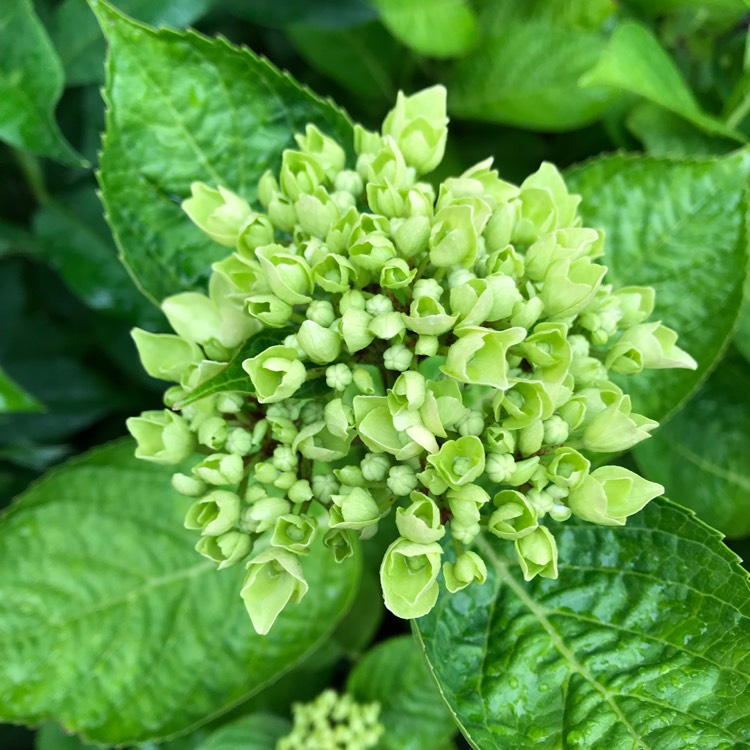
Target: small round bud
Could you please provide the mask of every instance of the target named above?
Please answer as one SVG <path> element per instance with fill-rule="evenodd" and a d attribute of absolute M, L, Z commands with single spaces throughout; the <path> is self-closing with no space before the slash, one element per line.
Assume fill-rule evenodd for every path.
<path fill-rule="evenodd" d="M 385 313 L 393 312 L 393 304 L 389 298 L 384 295 L 375 295 L 366 301 L 365 306 L 366 311 L 371 315 L 376 316 Z"/>
<path fill-rule="evenodd" d="M 218 411 L 222 413 L 235 414 L 241 411 L 244 404 L 244 397 L 238 393 L 227 392 L 219 395 L 216 401 L 216 407 Z"/>
<path fill-rule="evenodd" d="M 415 354 L 421 356 L 434 356 L 437 354 L 439 346 L 439 340 L 437 336 L 425 334 L 418 335 L 418 338 L 415 347 Z"/>
<path fill-rule="evenodd" d="M 229 453 L 244 456 L 249 455 L 253 450 L 255 446 L 252 433 L 239 427 L 229 429 L 225 445 L 225 450 Z"/>
<path fill-rule="evenodd" d="M 348 290 L 342 294 L 339 303 L 339 311 L 342 316 L 348 309 L 352 308 L 365 311 L 366 301 L 362 292 L 358 290 Z"/>
<path fill-rule="evenodd" d="M 228 434 L 228 427 L 226 422 L 222 417 L 210 417 L 202 422 L 198 430 L 198 439 L 201 444 L 214 451 L 221 449 L 225 442 Z"/>
<path fill-rule="evenodd" d="M 515 461 L 513 457 L 510 453 L 490 453 L 487 458 L 486 465 L 486 473 L 492 481 L 501 484 L 506 483 L 512 474 L 515 468 Z"/>
<path fill-rule="evenodd" d="M 257 483 L 251 483 L 246 490 L 244 497 L 245 503 L 252 504 L 267 496 L 266 488 L 262 485 Z"/>
<path fill-rule="evenodd" d="M 356 171 L 348 170 L 344 170 L 337 174 L 334 183 L 335 190 L 348 192 L 356 197 L 362 194 L 364 188 L 362 178 Z"/>
<path fill-rule="evenodd" d="M 333 474 L 317 474 L 312 479 L 312 489 L 314 497 L 322 503 L 327 504 L 331 501 L 331 496 L 339 491 L 339 484 Z"/>
<path fill-rule="evenodd" d="M 556 445 L 564 443 L 568 439 L 570 431 L 570 425 L 560 416 L 554 415 L 543 423 L 544 431 L 544 436 L 543 441 L 545 445 Z"/>
<path fill-rule="evenodd" d="M 262 484 L 272 484 L 278 476 L 279 472 L 278 468 L 269 462 L 259 462 L 254 467 L 254 475 L 256 481 Z"/>
<path fill-rule="evenodd" d="M 309 482 L 305 479 L 299 479 L 294 482 L 288 490 L 287 495 L 290 501 L 295 504 L 305 502 L 313 498 L 313 492 Z"/>
<path fill-rule="evenodd" d="M 311 400 L 304 405 L 300 413 L 300 420 L 305 426 L 323 420 L 324 416 L 324 405 L 318 401 Z"/>
<path fill-rule="evenodd" d="M 290 471 L 296 469 L 298 462 L 298 457 L 295 451 L 287 445 L 281 445 L 274 449 L 272 461 L 273 465 L 280 471 Z"/>
<path fill-rule="evenodd" d="M 290 471 L 285 471 L 280 473 L 273 483 L 273 486 L 279 489 L 286 491 L 291 488 L 291 487 L 297 479 L 297 473 L 295 469 Z"/>
<path fill-rule="evenodd" d="M 386 454 L 367 453 L 362 460 L 361 464 L 361 468 L 364 479 L 371 482 L 381 482 L 385 480 L 391 465 L 390 460 Z"/>
<path fill-rule="evenodd" d="M 171 483 L 174 489 L 181 494 L 190 497 L 200 497 L 206 490 L 207 484 L 199 479 L 180 473 L 174 473 L 171 478 Z"/>
<path fill-rule="evenodd" d="M 346 364 L 340 363 L 329 366 L 326 370 L 326 382 L 329 387 L 337 391 L 341 391 L 345 390 L 347 386 L 351 384 L 353 378 L 351 370 Z"/>
<path fill-rule="evenodd" d="M 414 469 L 407 465 L 400 464 L 390 468 L 386 482 L 387 487 L 397 496 L 405 496 L 416 490 L 419 483 Z"/>
<path fill-rule="evenodd" d="M 328 327 L 334 322 L 336 315 L 332 303 L 326 300 L 313 300 L 308 306 L 306 313 L 307 318 L 321 326 Z"/>
<path fill-rule="evenodd" d="M 403 371 L 408 370 L 412 363 L 413 355 L 411 351 L 401 344 L 396 344 L 385 351 L 383 357 L 384 365 L 386 369 L 397 371 Z"/>
<path fill-rule="evenodd" d="M 481 411 L 471 409 L 466 412 L 457 425 L 458 432 L 463 436 L 470 435 L 480 436 L 483 432 L 485 427 L 485 422 Z"/>

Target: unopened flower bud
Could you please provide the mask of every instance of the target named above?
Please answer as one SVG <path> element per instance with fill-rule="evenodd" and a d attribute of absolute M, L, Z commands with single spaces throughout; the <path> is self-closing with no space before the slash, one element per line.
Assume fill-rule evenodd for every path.
<path fill-rule="evenodd" d="M 284 549 L 269 547 L 247 564 L 248 574 L 242 589 L 241 594 L 256 632 L 263 635 L 268 633 L 279 614 L 290 603 L 298 603 L 307 592 L 308 588 L 299 562 L 296 556 Z"/>
<path fill-rule="evenodd" d="M 139 417 L 129 418 L 126 422 L 126 426 L 137 442 L 135 454 L 137 458 L 163 464 L 173 464 L 178 463 L 188 457 L 193 451 L 195 444 L 195 438 L 185 420 L 180 416 L 169 410 L 143 412 Z"/>
<path fill-rule="evenodd" d="M 397 496 L 405 496 L 416 490 L 418 483 L 415 471 L 409 466 L 401 463 L 390 468 L 386 482 L 387 487 Z"/>
<path fill-rule="evenodd" d="M 196 549 L 199 553 L 219 564 L 217 569 L 222 570 L 237 564 L 250 554 L 253 545 L 251 537 L 243 532 L 232 530 L 217 536 L 203 536 L 196 545 Z"/>
<path fill-rule="evenodd" d="M 383 355 L 383 363 L 385 368 L 389 370 L 399 371 L 401 372 L 407 370 L 411 365 L 413 357 L 413 353 L 402 344 L 396 344 L 385 351 Z"/>
<path fill-rule="evenodd" d="M 467 551 L 459 555 L 455 563 L 447 562 L 443 563 L 443 572 L 447 590 L 453 594 L 467 587 L 470 583 L 475 582 L 481 585 L 487 580 L 487 570 L 486 565 L 479 555 L 471 551 Z"/>
<path fill-rule="evenodd" d="M 174 489 L 181 494 L 190 497 L 200 497 L 206 490 L 206 483 L 199 479 L 180 473 L 174 473 L 171 478 L 171 483 Z"/>
<path fill-rule="evenodd" d="M 235 454 L 217 453 L 209 456 L 193 467 L 193 473 L 202 480 L 213 485 L 229 485 L 238 483 L 244 475 L 244 464 L 241 456 Z"/>
<path fill-rule="evenodd" d="M 226 421 L 222 417 L 210 417 L 202 422 L 198 430 L 198 441 L 203 445 L 214 451 L 221 449 L 227 439 L 228 431 L 228 426 Z"/>
<path fill-rule="evenodd" d="M 217 536 L 230 530 L 240 519 L 240 497 L 234 493 L 221 490 L 214 490 L 194 503 L 188 511 L 185 520 L 185 527 L 189 529 L 200 529 L 203 535 Z"/>
<path fill-rule="evenodd" d="M 317 528 L 317 520 L 306 515 L 284 515 L 276 519 L 273 534 L 270 542 L 272 546 L 281 548 L 298 555 L 304 555 L 309 553 L 310 547 L 314 541 Z"/>

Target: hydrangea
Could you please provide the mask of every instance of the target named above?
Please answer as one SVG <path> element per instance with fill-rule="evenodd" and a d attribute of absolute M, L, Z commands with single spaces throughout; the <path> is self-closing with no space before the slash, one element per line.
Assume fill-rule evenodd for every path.
<path fill-rule="evenodd" d="M 306 704 L 295 703 L 292 708 L 293 718 L 293 727 L 290 733 L 278 741 L 275 750 L 368 750 L 376 747 L 385 728 L 378 721 L 380 713 L 380 704 L 376 702 L 368 704 L 357 703 L 348 694 L 338 695 L 334 690 L 326 690 L 313 701 Z"/>
<path fill-rule="evenodd" d="M 127 421 L 141 459 L 174 465 L 198 453 L 191 472 L 174 474 L 173 487 L 193 500 L 185 525 L 201 534 L 196 549 L 222 568 L 246 561 L 248 574 L 241 593 L 256 631 L 266 634 L 283 608 L 307 595 L 303 558 L 321 537 L 335 565 L 353 553 L 356 539 L 373 537 L 383 516 L 395 512 L 397 532 L 382 561 L 381 579 L 386 606 L 401 618 L 419 617 L 431 611 L 442 585 L 451 593 L 487 579 L 486 563 L 471 545 L 482 532 L 512 543 L 525 578 L 558 576 L 554 526 L 574 515 L 591 523 L 619 526 L 664 489 L 616 465 L 592 468 L 592 454 L 625 451 L 647 437 L 658 423 L 632 411 L 630 398 L 609 375 L 635 376 L 645 368 L 696 367 L 693 359 L 676 345 L 676 333 L 651 318 L 655 295 L 651 288 L 606 284 L 602 232 L 582 226 L 576 212 L 580 197 L 570 194 L 556 168 L 546 162 L 519 186 L 500 179 L 489 158 L 436 187 L 420 178 L 441 161 L 447 139 L 446 90 L 438 85 L 409 97 L 400 94 L 379 134 L 354 126 L 355 162 L 343 147 L 312 124 L 283 155 L 279 173 L 266 172 L 257 186 L 261 210 L 223 186 L 194 185 L 182 208 L 202 231 L 233 253 L 213 265 L 207 293 L 185 292 L 165 299 L 162 308 L 176 334 L 133 333 L 144 367 L 152 376 L 176 383 L 165 394 L 166 411 L 151 411 Z M 444 536 L 453 540 L 450 555 L 443 551 Z"/>

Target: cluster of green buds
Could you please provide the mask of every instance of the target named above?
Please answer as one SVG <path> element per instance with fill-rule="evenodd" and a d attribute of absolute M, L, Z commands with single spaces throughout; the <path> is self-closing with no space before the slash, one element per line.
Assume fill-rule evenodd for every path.
<path fill-rule="evenodd" d="M 472 547 L 477 534 L 486 533 L 512 543 L 525 578 L 558 576 L 554 527 L 573 515 L 597 524 L 620 525 L 664 489 L 619 466 L 592 467 L 591 454 L 625 451 L 648 436 L 657 423 L 632 411 L 630 398 L 609 375 L 636 375 L 645 368 L 696 367 L 690 356 L 676 346 L 676 334 L 658 322 L 650 322 L 655 292 L 647 287 L 615 288 L 605 282 L 602 232 L 582 226 L 576 212 L 580 197 L 569 194 L 559 172 L 547 162 L 519 186 L 501 180 L 488 159 L 436 187 L 420 178 L 441 162 L 447 137 L 446 90 L 438 85 L 409 97 L 401 94 L 378 134 L 354 127 L 354 156 L 312 124 L 283 155 L 279 174 L 266 173 L 258 184 L 259 207 L 224 188 L 195 183 L 183 207 L 196 226 L 233 253 L 214 264 L 207 294 L 187 291 L 165 299 L 162 308 L 176 335 L 133 332 L 142 361 L 150 375 L 177 383 L 166 391 L 166 410 L 145 413 L 127 422 L 142 459 L 170 464 L 199 455 L 191 470 L 173 475 L 174 488 L 193 499 L 185 525 L 201 534 L 196 550 L 225 568 L 249 559 L 242 595 L 256 631 L 266 633 L 287 603 L 298 601 L 308 592 L 301 561 L 319 537 L 338 563 L 353 553 L 357 540 L 372 537 L 385 514 L 394 513 L 398 533 L 382 560 L 381 579 L 385 605 L 400 618 L 418 617 L 431 611 L 441 584 L 451 593 L 486 579 L 486 563 Z"/>
<path fill-rule="evenodd" d="M 293 727 L 290 733 L 278 741 L 275 750 L 366 750 L 376 747 L 385 728 L 378 722 L 380 711 L 380 704 L 376 702 L 368 704 L 358 704 L 348 694 L 338 695 L 334 690 L 326 690 L 310 703 L 305 704 L 295 703 L 292 708 L 293 716 Z"/>

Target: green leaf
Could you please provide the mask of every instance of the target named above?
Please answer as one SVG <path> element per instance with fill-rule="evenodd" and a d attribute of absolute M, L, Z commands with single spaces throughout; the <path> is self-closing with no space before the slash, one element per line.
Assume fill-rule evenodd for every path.
<path fill-rule="evenodd" d="M 30 0 L 15 0 L 0 4 L 0 139 L 15 147 L 28 150 L 40 155 L 47 156 L 69 165 L 79 166 L 84 163 L 63 137 L 54 119 L 54 110 L 63 88 L 63 74 L 62 67 L 43 26 L 36 15 Z"/>
<path fill-rule="evenodd" d="M 449 107 L 454 114 L 470 119 L 503 123 L 526 128 L 557 131 L 577 128 L 597 120 L 616 98 L 616 94 L 607 87 L 580 88 L 578 81 L 595 64 L 605 48 L 605 39 L 600 29 L 603 21 L 612 11 L 614 5 L 608 0 L 586 4 L 557 1 L 519 3 L 514 0 L 501 0 L 488 4 L 478 23 L 482 37 L 476 49 L 456 63 L 449 95 Z"/>
<path fill-rule="evenodd" d="M 0 412 L 26 412 L 43 411 L 43 406 L 39 401 L 11 380 L 0 366 Z"/>
<path fill-rule="evenodd" d="M 335 30 L 355 26 L 376 19 L 377 12 L 366 0 L 309 0 L 285 0 L 281 3 L 276 0 L 254 0 L 249 3 L 238 3 L 233 0 L 224 0 L 224 6 L 237 16 L 265 27 L 283 27 L 298 23 L 321 29 Z"/>
<path fill-rule="evenodd" d="M 687 9 L 697 10 L 704 17 L 714 13 L 731 13 L 740 16 L 747 13 L 748 3 L 744 0 L 625 0 L 624 5 L 627 7 L 650 16 L 659 16 L 665 14 Z"/>
<path fill-rule="evenodd" d="M 634 107 L 627 117 L 626 124 L 631 133 L 640 140 L 646 150 L 654 156 L 688 157 L 722 155 L 735 149 L 737 143 L 730 139 L 705 133 L 684 119 L 668 111 L 648 102 L 642 102 Z"/>
<path fill-rule="evenodd" d="M 193 390 L 183 399 L 175 405 L 176 409 L 181 409 L 190 404 L 214 394 L 231 391 L 241 393 L 254 393 L 254 388 L 247 372 L 242 368 L 242 364 L 246 359 L 254 357 L 269 347 L 280 344 L 287 336 L 294 333 L 296 329 L 290 328 L 282 329 L 263 329 L 248 339 L 240 348 L 225 368 Z"/>
<path fill-rule="evenodd" d="M 741 309 L 738 328 L 735 335 L 735 344 L 738 350 L 742 353 L 746 360 L 750 361 L 750 301 L 746 298 Z"/>
<path fill-rule="evenodd" d="M 581 78 L 582 85 L 609 86 L 641 97 L 680 116 L 709 133 L 731 138 L 741 143 L 746 140 L 742 135 L 715 118 L 703 112 L 694 96 L 684 81 L 678 68 L 653 33 L 647 27 L 632 20 L 620 22 L 616 28 L 605 51 L 594 68 Z"/>
<path fill-rule="evenodd" d="M 64 0 L 54 11 L 52 38 L 64 67 L 67 86 L 78 86 L 104 82 L 105 41 L 95 16 L 85 0 Z M 120 11 L 151 25 L 186 28 L 204 15 L 212 6 L 217 4 L 217 0 L 117 0 L 117 7 Z"/>
<path fill-rule="evenodd" d="M 188 501 L 171 491 L 168 469 L 132 458 L 133 442 L 124 441 L 95 451 L 54 471 L 20 498 L 0 521 L 0 664 L 0 718 L 29 724 L 53 717 L 68 730 L 100 743 L 125 744 L 169 737 L 209 720 L 259 690 L 292 667 L 329 635 L 355 596 L 360 560 L 350 565 L 332 565 L 326 550 L 318 545 L 303 563 L 312 592 L 299 604 L 283 612 L 270 635 L 262 638 L 253 632 L 239 594 L 243 569 L 234 568 L 219 573 L 193 550 L 195 535 L 181 526 Z"/>
<path fill-rule="evenodd" d="M 478 550 L 488 563 L 489 581 L 453 595 L 442 592 L 434 611 L 414 623 L 444 697 L 473 746 L 479 750 L 513 748 L 612 748 L 618 750 L 721 750 L 750 748 L 750 651 L 750 586 L 738 558 L 722 544 L 718 534 L 669 501 L 654 501 L 624 527 L 604 527 L 572 522 L 553 527 L 560 553 L 560 579 L 524 582 L 508 542 L 482 540 Z"/>
<path fill-rule="evenodd" d="M 161 313 L 137 290 L 127 272 L 120 262 L 93 186 L 85 185 L 60 194 L 38 210 L 33 219 L 34 234 L 36 241 L 35 254 L 50 264 L 60 275 L 72 291 L 90 308 L 116 316 L 132 323 L 149 323 L 153 326 L 162 322 Z"/>
<path fill-rule="evenodd" d="M 411 49 L 423 55 L 439 58 L 459 57 L 471 49 L 477 41 L 477 26 L 476 17 L 467 0 L 373 0 L 373 4 L 379 11 L 382 22 L 395 38 Z"/>
<path fill-rule="evenodd" d="M 738 325 L 734 339 L 734 343 L 739 352 L 750 362 L 750 274 L 748 274 L 745 283 L 743 301 L 740 310 Z"/>
<path fill-rule="evenodd" d="M 584 225 L 603 228 L 607 235 L 604 260 L 609 270 L 605 281 L 618 285 L 651 285 L 657 290 L 655 317 L 680 333 L 679 345 L 699 362 L 699 370 L 654 370 L 617 381 L 633 395 L 635 410 L 660 421 L 682 404 L 705 377 L 723 351 L 731 335 L 740 305 L 747 262 L 746 211 L 746 187 L 750 170 L 750 152 L 742 150 L 720 159 L 673 160 L 664 158 L 621 155 L 603 157 L 573 168 L 566 176 L 571 189 L 583 196 L 581 209 Z"/>
<path fill-rule="evenodd" d="M 648 439 L 634 449 L 637 462 L 644 476 L 663 485 L 668 495 L 680 498 L 682 504 L 693 510 L 702 520 L 730 537 L 739 537 L 750 534 L 750 465 L 747 460 L 750 443 L 750 375 L 739 361 L 724 361 L 687 405 Z"/>
<path fill-rule="evenodd" d="M 29 251 L 33 245 L 30 235 L 25 228 L 16 225 L 0 219 L 0 257 L 13 253 L 25 253 Z"/>
<path fill-rule="evenodd" d="M 364 568 L 356 600 L 349 611 L 340 622 L 332 637 L 331 648 L 340 650 L 341 654 L 352 660 L 359 658 L 376 636 L 382 624 L 385 611 L 378 575 L 372 571 Z"/>
<path fill-rule="evenodd" d="M 153 29 L 131 21 L 99 0 L 93 5 L 110 44 L 106 96 L 109 107 L 100 174 L 103 202 L 123 260 L 148 295 L 158 300 L 170 294 L 202 285 L 211 263 L 227 253 L 189 222 L 179 206 L 194 180 L 223 185 L 252 201 L 257 197 L 257 180 L 267 168 L 279 168 L 282 150 L 294 145 L 293 136 L 311 122 L 352 149 L 352 124 L 342 112 L 298 85 L 294 80 L 248 50 L 235 47 L 222 39 L 210 40 L 191 31 L 186 34 Z"/>
<path fill-rule="evenodd" d="M 36 735 L 35 750 L 95 750 L 95 746 L 83 743 L 78 737 L 66 733 L 59 725 L 52 722 L 44 722 L 39 728 Z"/>
<path fill-rule="evenodd" d="M 456 732 L 456 727 L 428 671 L 419 648 L 411 636 L 401 636 L 381 643 L 367 653 L 351 672 L 347 684 L 347 691 L 360 702 L 378 701 L 381 705 L 380 721 L 386 730 L 380 741 L 379 750 L 419 750 L 444 747 Z"/>
<path fill-rule="evenodd" d="M 298 52 L 311 67 L 360 97 L 377 100 L 391 106 L 396 99 L 397 87 L 394 82 L 398 77 L 403 66 L 404 50 L 378 21 L 365 25 L 335 30 L 321 29 L 308 25 L 293 25 L 285 31 Z"/>
<path fill-rule="evenodd" d="M 291 730 L 291 725 L 287 720 L 268 714 L 255 714 L 243 717 L 224 726 L 212 733 L 202 742 L 196 745 L 196 750 L 269 750 L 275 747 L 277 741 Z"/>

